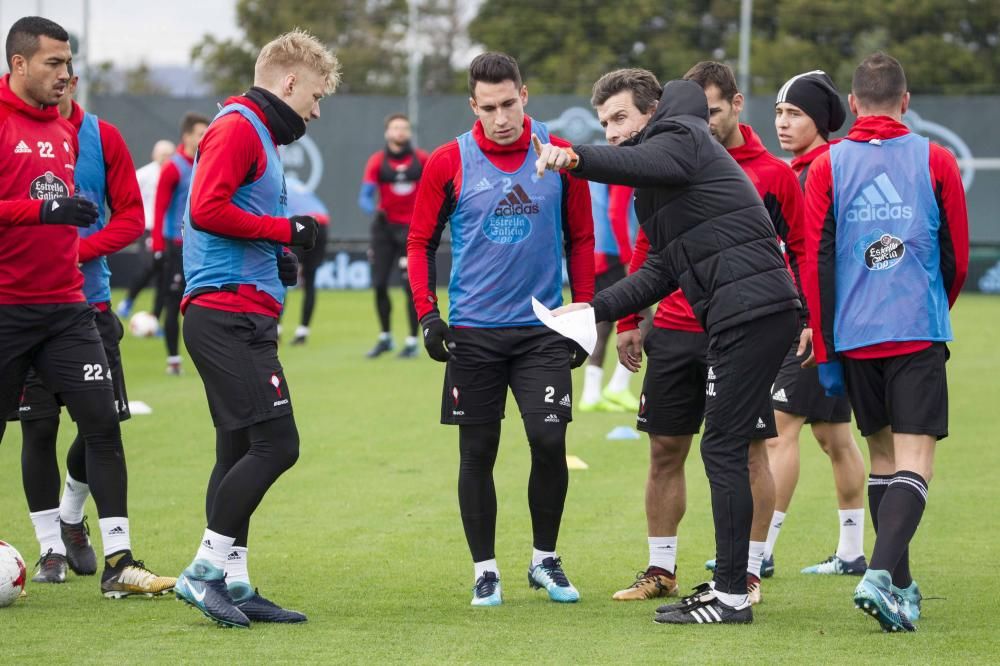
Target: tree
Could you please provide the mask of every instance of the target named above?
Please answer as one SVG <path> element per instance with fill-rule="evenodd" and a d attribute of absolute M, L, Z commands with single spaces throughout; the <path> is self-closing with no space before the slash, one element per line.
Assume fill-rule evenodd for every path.
<path fill-rule="evenodd" d="M 771 93 L 794 74 L 810 69 L 825 69 L 845 91 L 857 62 L 878 48 L 898 57 L 907 71 L 911 91 L 919 93 L 995 93 L 1000 85 L 1000 3 L 975 0 L 871 0 L 861 3 L 838 0 L 756 0 L 754 4 L 751 59 L 752 83 L 750 92 Z M 593 81 L 605 72 L 618 67 L 645 67 L 665 80 L 680 77 L 697 60 L 721 60 L 735 66 L 738 51 L 739 3 L 734 0 L 584 0 L 557 6 L 526 0 L 486 0 L 469 27 L 470 36 L 485 48 L 504 51 L 517 58 L 534 92 L 588 94 Z"/>

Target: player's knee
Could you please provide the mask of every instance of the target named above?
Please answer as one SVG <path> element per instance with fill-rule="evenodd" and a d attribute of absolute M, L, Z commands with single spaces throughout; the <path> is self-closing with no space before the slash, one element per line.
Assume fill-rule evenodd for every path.
<path fill-rule="evenodd" d="M 287 416 L 267 422 L 264 426 L 264 435 L 269 443 L 270 453 L 269 458 L 277 473 L 280 474 L 294 466 L 298 459 L 300 447 L 300 439 L 297 429 L 291 416 Z"/>
<path fill-rule="evenodd" d="M 691 441 L 685 437 L 679 437 L 660 435 L 650 435 L 650 473 L 655 477 L 668 476 L 683 470 Z"/>
<path fill-rule="evenodd" d="M 486 464 L 491 468 L 496 456 L 499 445 L 500 429 L 500 423 L 460 425 L 459 443 L 460 447 L 460 456 L 463 466 Z"/>
<path fill-rule="evenodd" d="M 21 426 L 23 438 L 23 445 L 26 447 L 41 448 L 55 448 L 59 425 L 59 419 L 57 415 L 53 417 L 26 421 L 21 421 Z"/>
<path fill-rule="evenodd" d="M 566 422 L 561 419 L 557 421 L 551 420 L 552 414 L 526 415 L 524 419 L 526 433 L 531 450 L 533 458 L 542 458 L 548 460 L 565 459 L 565 448 Z"/>

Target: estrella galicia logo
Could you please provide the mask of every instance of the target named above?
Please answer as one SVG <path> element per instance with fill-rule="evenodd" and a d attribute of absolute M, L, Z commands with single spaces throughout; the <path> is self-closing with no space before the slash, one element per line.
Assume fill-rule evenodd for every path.
<path fill-rule="evenodd" d="M 887 173 L 883 172 L 863 188 L 861 194 L 852 201 L 847 211 L 846 216 L 848 222 L 872 222 L 896 220 L 908 220 L 913 218 L 913 208 L 903 204 L 903 200 Z"/>
<path fill-rule="evenodd" d="M 520 184 L 516 184 L 496 206 L 494 211 L 485 221 L 483 227 L 484 234 L 492 241 L 499 244 L 515 244 L 524 240 L 530 235 L 532 226 L 528 216 L 539 213 L 539 206 L 530 197 Z"/>
<path fill-rule="evenodd" d="M 43 175 L 36 178 L 31 182 L 29 189 L 29 198 L 36 200 L 41 200 L 45 201 L 69 196 L 69 189 L 65 182 L 50 171 L 46 171 Z"/>
<path fill-rule="evenodd" d="M 877 229 L 862 238 L 855 244 L 855 255 L 862 259 L 868 269 L 874 271 L 890 269 L 900 262 L 905 255 L 906 249 L 903 240 L 889 233 Z"/>

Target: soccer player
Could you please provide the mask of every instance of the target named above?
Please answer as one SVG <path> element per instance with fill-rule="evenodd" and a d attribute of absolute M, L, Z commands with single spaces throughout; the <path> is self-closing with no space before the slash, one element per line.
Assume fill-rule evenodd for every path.
<path fill-rule="evenodd" d="M 43 383 L 68 410 L 84 443 L 86 479 L 97 506 L 105 563 L 100 585 L 105 596 L 163 592 L 171 589 L 174 579 L 148 578 L 149 571 L 132 556 L 127 508 L 127 476 L 110 366 L 95 319 L 97 311 L 87 303 L 83 291 L 84 277 L 77 265 L 81 257 L 97 258 L 101 240 L 82 245 L 77 227 L 91 227 L 101 216 L 95 203 L 74 195 L 74 170 L 78 165 L 85 171 L 93 167 L 92 154 L 78 162 L 79 144 L 75 127 L 59 115 L 58 104 L 67 91 L 71 54 L 68 33 L 58 24 L 40 17 L 24 17 L 13 24 L 5 41 L 9 74 L 0 79 L 0 149 L 10 164 L 0 178 L 0 360 L 0 415 L 16 409 L 29 368 L 33 368 Z"/>
<path fill-rule="evenodd" d="M 765 557 L 773 566 L 774 546 L 785 519 L 799 476 L 799 435 L 804 424 L 809 424 L 820 447 L 830 457 L 838 502 L 839 541 L 835 553 L 822 563 L 805 568 L 801 573 L 836 575 L 862 575 L 867 566 L 864 554 L 864 503 L 865 469 L 861 454 L 852 434 L 850 405 L 846 397 L 827 397 L 819 383 L 816 368 L 802 368 L 803 357 L 797 340 L 790 349 L 776 378 L 772 393 L 778 436 L 768 440 L 768 456 L 775 483 L 775 508 L 766 540 Z M 775 126 L 781 147 L 793 155 L 792 166 L 803 188 L 810 165 L 818 156 L 829 151 L 829 136 L 843 125 L 846 114 L 837 89 L 828 75 L 818 69 L 792 77 L 778 92 L 775 107 Z"/>
<path fill-rule="evenodd" d="M 870 454 L 869 505 L 876 538 L 869 566 L 853 595 L 856 606 L 877 619 L 885 631 L 913 630 L 920 613 L 921 595 L 909 569 L 909 547 L 925 508 L 937 441 L 948 435 L 946 361 L 949 354 L 946 344 L 952 337 L 949 310 L 959 295 L 968 270 L 968 219 L 963 185 L 955 158 L 947 149 L 911 132 L 900 120 L 911 102 L 901 63 L 884 53 L 875 53 L 860 63 L 853 75 L 849 105 L 856 119 L 845 139 L 813 161 L 806 184 L 806 295 L 809 300 L 815 359 L 819 364 L 819 378 L 828 394 L 843 394 L 845 388 Z"/>
<path fill-rule="evenodd" d="M 407 237 L 415 203 L 418 184 L 428 157 L 425 152 L 411 145 L 411 123 L 405 114 L 392 114 L 385 119 L 385 147 L 371 156 L 366 165 L 358 200 L 359 206 L 366 214 L 373 215 L 371 246 L 369 252 L 372 265 L 372 279 L 375 295 L 376 309 L 381 329 L 376 345 L 365 356 L 375 358 L 394 349 L 394 343 L 391 334 L 391 303 L 388 292 L 388 280 L 394 266 L 399 266 L 409 318 L 409 334 L 398 358 L 415 358 L 417 354 L 417 314 L 413 307 L 407 271 Z"/>
<path fill-rule="evenodd" d="M 307 189 L 301 181 L 293 177 L 287 177 L 288 211 L 289 216 L 303 215 L 312 217 L 319 223 L 317 237 L 314 247 L 308 251 L 301 247 L 293 248 L 301 266 L 302 282 L 304 293 L 300 325 L 297 327 L 291 345 L 300 345 L 306 343 L 309 333 L 309 327 L 314 312 L 316 296 L 315 281 L 317 270 L 324 260 L 326 243 L 328 238 L 329 212 L 327 208 L 315 193 Z"/>
<path fill-rule="evenodd" d="M 694 434 L 698 432 L 704 413 L 708 339 L 681 290 L 677 290 L 659 304 L 651 331 L 641 340 L 636 314 L 619 321 L 619 344 L 625 364 L 631 357 L 640 358 L 644 347 L 649 360 L 642 395 L 642 411 L 637 417 L 637 427 L 649 433 L 651 446 L 649 477 L 647 481 L 647 514 L 650 561 L 647 569 L 632 586 L 617 592 L 614 599 L 633 600 L 676 594 L 677 527 L 686 508 L 684 464 Z M 802 197 L 793 173 L 784 162 L 768 153 L 752 128 L 739 122 L 744 102 L 731 69 L 725 64 L 708 61 L 694 65 L 684 76 L 704 88 L 709 107 L 709 129 L 715 139 L 722 144 L 754 183 L 780 239 L 789 249 L 790 265 L 797 267 L 802 251 Z M 757 604 L 761 599 L 761 584 L 764 543 L 773 506 L 773 482 L 769 474 L 766 447 L 755 440 L 748 453 L 754 512 L 747 572 L 749 601 Z M 595 102 L 602 100 L 598 115 L 605 120 L 613 146 L 628 137 L 622 126 L 609 121 L 621 110 L 633 118 L 638 112 L 630 103 L 627 85 L 631 76 L 632 86 L 641 87 L 642 93 L 631 90 L 631 97 L 653 98 L 651 109 L 660 90 L 658 82 L 639 75 L 622 74 L 595 85 Z M 648 254 L 649 240 L 641 234 L 629 272 L 640 269 Z"/>
<path fill-rule="evenodd" d="M 143 208 L 129 151 L 117 128 L 82 109 L 73 99 L 78 80 L 69 66 L 71 79 L 58 105 L 60 114 L 76 128 L 80 149 L 74 172 L 76 192 L 91 201 L 107 202 L 110 212 L 106 225 L 103 206 L 95 225 L 80 229 L 79 259 L 84 278 L 83 290 L 88 303 L 95 311 L 95 319 L 108 361 L 120 422 L 130 418 L 119 347 L 124 328 L 110 307 L 110 271 L 105 257 L 129 245 L 141 234 L 143 227 Z M 78 433 L 67 454 L 67 475 L 62 503 L 59 496 L 60 478 L 56 452 L 56 442 L 60 419 L 60 403 L 32 370 L 29 374 L 21 399 L 19 416 L 22 432 L 22 479 L 29 510 L 41 551 L 35 582 L 62 583 L 66 578 L 67 564 L 78 575 L 96 574 L 97 562 L 84 521 L 83 508 L 88 492 L 84 439 Z M 136 579 L 148 586 L 156 576 L 136 574 Z"/>
<path fill-rule="evenodd" d="M 154 300 L 153 315 L 159 320 L 162 313 L 162 295 L 158 287 L 160 282 L 160 272 L 162 268 L 162 253 L 158 256 L 152 252 L 152 241 L 151 236 L 155 214 L 155 197 L 162 166 L 176 151 L 175 143 L 167 140 L 158 140 L 153 147 L 150 162 L 136 170 L 136 177 L 142 197 L 145 221 L 145 241 L 140 248 L 140 252 L 149 256 L 142 271 L 136 275 L 129 288 L 127 295 L 117 306 L 116 313 L 121 317 L 128 317 L 131 312 L 132 306 L 141 291 L 153 280 L 155 293 Z"/>
<path fill-rule="evenodd" d="M 309 216 L 286 217 L 284 175 L 277 148 L 303 137 L 307 122 L 320 117 L 319 100 L 334 92 L 339 81 L 339 62 L 314 36 L 297 29 L 274 38 L 260 50 L 254 70 L 254 86 L 243 95 L 229 98 L 206 132 L 192 170 L 190 202 L 184 217 L 186 290 L 183 299 L 185 344 L 204 383 L 208 405 L 216 431 L 216 463 L 209 480 L 206 501 L 207 525 L 193 562 L 181 574 L 176 585 L 176 596 L 223 626 L 248 627 L 251 621 L 293 623 L 306 621 L 304 614 L 284 609 L 259 595 L 249 580 L 247 561 L 250 518 L 272 484 L 297 461 L 300 440 L 293 416 L 289 388 L 277 354 L 277 324 L 288 285 L 296 284 L 299 262 L 282 246 L 314 247 L 318 223 Z"/>
<path fill-rule="evenodd" d="M 672 624 L 750 623 L 753 616 L 748 596 L 747 563 L 754 505 L 748 469 L 748 452 L 775 433 L 769 389 L 798 324 L 800 303 L 768 213 L 749 177 L 710 132 L 708 104 L 704 90 L 694 81 L 671 81 L 665 85 L 655 112 L 642 118 L 619 145 L 558 147 L 540 140 L 536 145 L 538 171 L 564 169 L 588 180 L 636 186 L 636 212 L 651 249 L 643 267 L 596 296 L 591 304 L 565 305 L 558 313 L 592 307 L 597 321 L 613 321 L 649 306 L 681 288 L 709 339 L 705 391 L 705 430 L 700 447 L 711 489 L 717 559 L 713 589 L 707 582 L 680 603 L 658 609 L 656 622 Z M 608 123 L 625 123 L 627 113 L 614 113 Z"/>
<path fill-rule="evenodd" d="M 525 114 L 528 95 L 515 60 L 506 54 L 489 52 L 476 56 L 469 68 L 470 106 L 477 119 L 470 131 L 436 149 L 428 162 L 418 192 L 408 244 L 409 276 L 427 350 L 432 359 L 446 363 L 440 422 L 458 426 L 460 455 L 458 493 L 463 525 L 474 565 L 472 606 L 494 606 L 503 602 L 495 550 L 497 498 L 492 477 L 509 385 L 517 401 L 532 455 L 527 495 L 533 530 L 533 549 L 528 572 L 529 584 L 558 602 L 576 602 L 580 595 L 565 574 L 556 547 L 568 484 L 565 450 L 566 429 L 571 417 L 571 368 L 580 366 L 587 356 L 578 346 L 540 324 L 532 311 L 532 296 L 550 308 L 562 304 L 562 266 L 565 253 L 573 301 L 588 301 L 593 295 L 593 226 L 587 182 L 561 174 L 535 175 L 530 143 L 532 132 L 551 140 L 546 126 Z M 449 324 L 442 319 L 436 294 L 436 251 L 446 223 L 451 225 L 453 265 L 449 286 Z M 558 145 L 568 145 L 563 139 L 550 137 Z"/>
<path fill-rule="evenodd" d="M 181 375 L 181 358 L 179 354 L 180 329 L 179 324 L 180 308 L 184 287 L 182 219 L 187 201 L 196 151 L 210 120 L 199 113 L 187 112 L 181 121 L 181 142 L 177 150 L 163 166 L 156 190 L 152 244 L 154 258 L 158 253 L 164 258 L 160 284 L 164 306 L 163 331 L 168 356 L 166 370 L 168 375 Z"/>
<path fill-rule="evenodd" d="M 632 204 L 633 190 L 629 187 L 596 183 L 589 183 L 595 238 L 595 293 L 625 277 L 625 268 L 631 259 L 633 241 L 638 224 Z M 607 386 L 602 390 L 604 372 L 603 368 L 607 344 L 613 328 L 610 322 L 602 322 L 598 327 L 597 343 L 585 366 L 583 390 L 578 408 L 582 411 L 622 412 L 639 409 L 638 399 L 630 392 L 629 385 L 632 373 L 618 362 Z"/>

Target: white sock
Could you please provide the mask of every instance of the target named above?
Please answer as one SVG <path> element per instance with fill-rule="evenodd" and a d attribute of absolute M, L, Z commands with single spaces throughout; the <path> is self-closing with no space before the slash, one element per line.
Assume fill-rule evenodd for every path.
<path fill-rule="evenodd" d="M 379 340 L 382 341 L 387 341 L 391 340 L 391 333 L 386 331 L 384 331 L 379 334 Z"/>
<path fill-rule="evenodd" d="M 747 569 L 748 574 L 754 575 L 759 579 L 761 576 L 761 569 L 766 546 L 766 542 L 762 541 L 751 541 L 749 543 L 749 553 Z"/>
<path fill-rule="evenodd" d="M 307 337 L 309 334 L 309 329 L 307 326 L 299 325 L 296 329 L 295 333 L 295 337 Z"/>
<path fill-rule="evenodd" d="M 734 608 L 740 607 L 748 602 L 748 594 L 733 594 L 723 593 L 716 590 L 715 593 L 716 598 L 724 604 Z"/>
<path fill-rule="evenodd" d="M 551 552 L 541 551 L 533 548 L 531 566 L 534 567 L 542 563 L 544 559 L 549 558 L 557 558 L 558 556 L 556 552 Z"/>
<path fill-rule="evenodd" d="M 768 559 L 773 556 L 774 548 L 786 515 L 785 513 L 774 510 L 770 527 L 768 532 L 764 554 L 764 559 Z"/>
<path fill-rule="evenodd" d="M 129 526 L 129 521 L 127 517 L 99 518 L 99 526 L 102 537 L 103 551 L 105 557 L 118 552 L 126 550 L 131 550 Z"/>
<path fill-rule="evenodd" d="M 658 567 L 672 573 L 676 570 L 677 535 L 670 537 L 648 537 L 649 557 L 649 567 Z"/>
<path fill-rule="evenodd" d="M 587 364 L 585 368 L 583 392 L 581 398 L 581 403 L 597 403 L 601 398 L 601 387 L 603 379 L 603 369 L 598 366 Z"/>
<path fill-rule="evenodd" d="M 33 524 L 36 536 L 40 546 L 40 554 L 44 555 L 51 549 L 54 554 L 66 555 L 66 548 L 62 541 L 59 520 L 59 508 L 30 513 L 28 514 Z"/>
<path fill-rule="evenodd" d="M 74 479 L 67 473 L 63 494 L 60 502 L 59 511 L 60 518 L 67 523 L 74 524 L 78 524 L 83 521 L 84 505 L 89 494 L 89 485 Z"/>
<path fill-rule="evenodd" d="M 174 356 L 168 356 L 167 359 L 167 363 L 170 364 L 180 364 L 182 361 L 182 357 L 178 355 Z"/>
<path fill-rule="evenodd" d="M 417 338 L 414 336 L 407 336 L 405 340 L 405 346 L 410 347 L 415 347 L 417 344 Z"/>
<path fill-rule="evenodd" d="M 231 584 L 235 582 L 240 582 L 250 584 L 248 569 L 248 549 L 245 547 L 239 547 L 233 546 L 227 556 L 225 567 L 226 583 Z"/>
<path fill-rule="evenodd" d="M 499 570 L 496 559 L 490 559 L 474 563 L 474 584 L 485 572 L 490 571 L 494 572 L 499 579 Z"/>
<path fill-rule="evenodd" d="M 228 556 L 233 549 L 233 545 L 235 541 L 235 537 L 228 537 L 214 532 L 206 528 L 203 538 L 196 555 L 196 559 L 202 559 L 207 561 L 217 568 L 225 569 Z"/>
<path fill-rule="evenodd" d="M 839 510 L 840 532 L 839 541 L 836 556 L 845 561 L 852 561 L 864 554 L 864 525 L 865 511 L 863 507 L 859 509 Z"/>
<path fill-rule="evenodd" d="M 628 390 L 632 374 L 627 368 L 620 363 L 617 363 L 613 374 L 608 386 L 610 391 L 615 393 Z"/>

